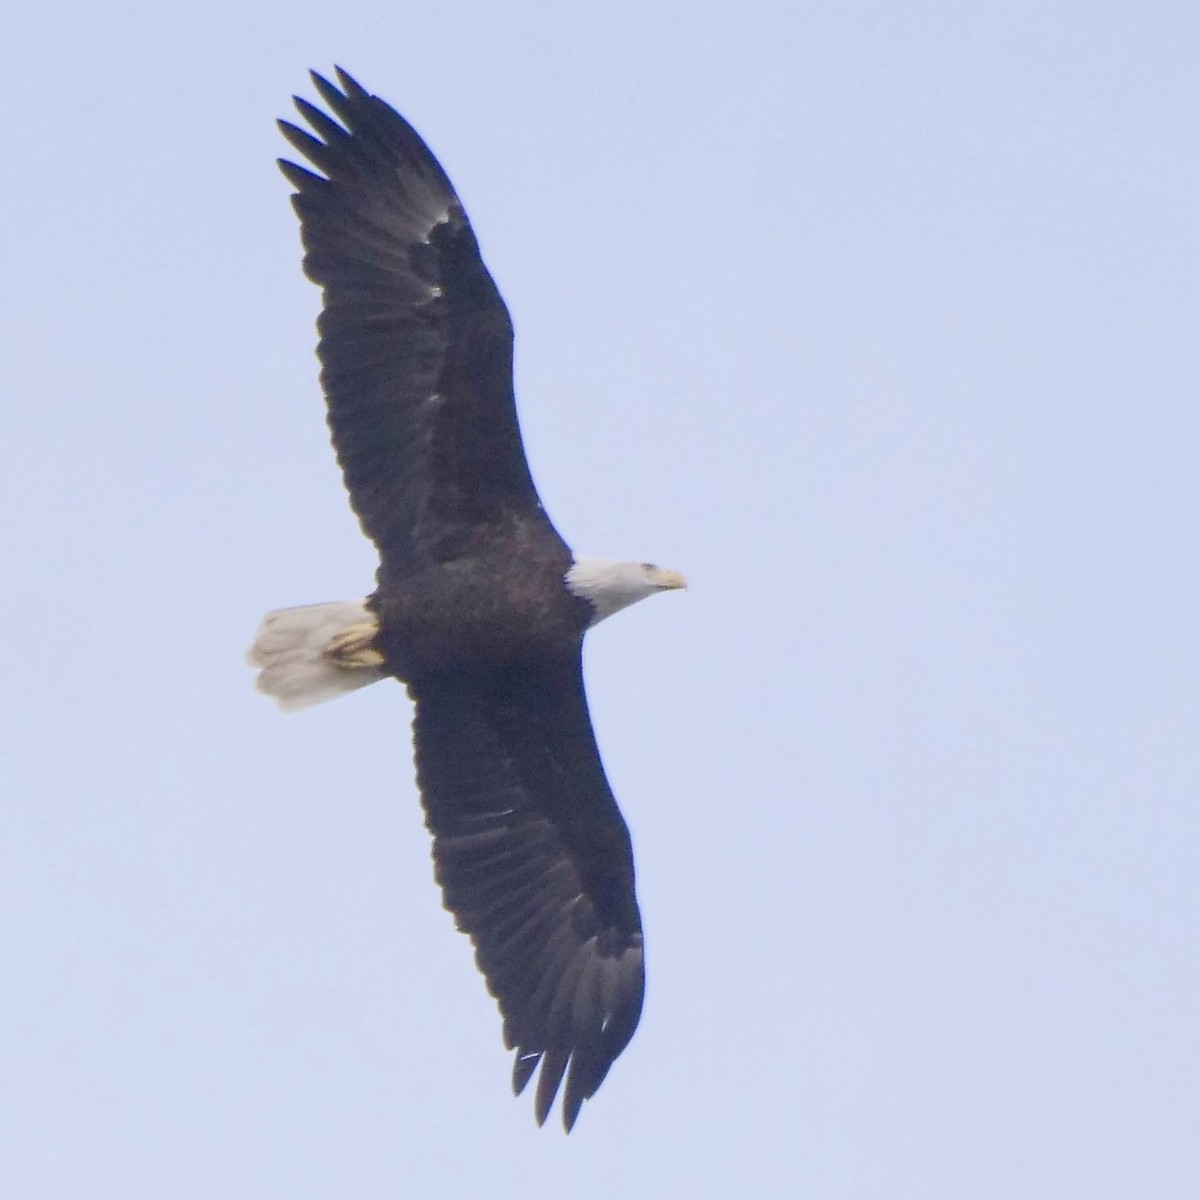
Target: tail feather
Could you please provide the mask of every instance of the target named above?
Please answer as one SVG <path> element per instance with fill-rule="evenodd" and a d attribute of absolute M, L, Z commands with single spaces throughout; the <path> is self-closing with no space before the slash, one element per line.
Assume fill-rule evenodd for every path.
<path fill-rule="evenodd" d="M 284 609 L 271 612 L 265 617 L 247 654 L 247 663 L 260 669 L 256 683 L 258 690 L 273 697 L 285 712 L 296 711 L 356 690 L 388 677 L 387 670 L 373 662 L 369 666 L 330 654 L 330 642 L 356 625 L 375 624 L 376 619 L 363 601 L 345 601 Z"/>

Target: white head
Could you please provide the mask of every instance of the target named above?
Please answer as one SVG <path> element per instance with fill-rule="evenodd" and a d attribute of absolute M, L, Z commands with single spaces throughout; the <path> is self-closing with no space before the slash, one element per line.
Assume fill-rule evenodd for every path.
<path fill-rule="evenodd" d="M 663 569 L 652 563 L 614 560 L 577 555 L 565 578 L 569 591 L 590 601 L 595 611 L 592 625 L 620 610 L 657 592 L 686 588 L 686 579 L 678 572 Z"/>

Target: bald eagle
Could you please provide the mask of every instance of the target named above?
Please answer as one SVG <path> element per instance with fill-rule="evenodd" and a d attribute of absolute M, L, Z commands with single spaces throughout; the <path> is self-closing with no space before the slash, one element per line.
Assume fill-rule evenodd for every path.
<path fill-rule="evenodd" d="M 297 96 L 295 105 L 312 132 L 281 120 L 282 134 L 315 170 L 281 159 L 301 228 L 306 275 L 323 289 L 318 353 L 332 439 L 353 509 L 380 554 L 375 591 L 364 600 L 278 610 L 265 617 L 249 654 L 259 688 L 290 712 L 392 676 L 404 683 L 415 706 L 413 729 L 417 780 L 445 905 L 474 945 L 476 961 L 502 1014 L 504 1044 L 515 1052 L 512 1088 L 519 1095 L 540 1065 L 534 1110 L 544 1123 L 565 1077 L 561 1116 L 568 1131 L 632 1036 L 640 1017 L 644 991 L 643 940 L 630 838 L 599 758 L 584 691 L 580 653 L 585 632 L 604 618 L 652 594 L 686 586 L 681 574 L 642 561 L 616 561 L 573 554 L 545 513 L 532 480 L 519 433 L 512 379 L 513 331 L 508 311 L 480 255 L 474 232 L 446 174 L 412 126 L 339 68 L 336 85 L 312 74 L 328 113 Z"/>

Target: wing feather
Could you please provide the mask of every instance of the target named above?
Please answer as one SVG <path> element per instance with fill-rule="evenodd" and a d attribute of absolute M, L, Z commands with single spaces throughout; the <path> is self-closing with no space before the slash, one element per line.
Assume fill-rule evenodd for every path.
<path fill-rule="evenodd" d="M 512 326 L 507 309 L 479 254 L 474 232 L 446 174 L 416 132 L 390 107 L 339 70 L 336 85 L 314 73 L 313 83 L 328 111 L 298 97 L 295 108 L 309 129 L 281 120 L 280 129 L 291 146 L 314 170 L 281 160 L 301 224 L 306 273 L 324 289 L 318 350 L 332 436 L 354 511 L 381 554 L 381 578 L 397 579 L 476 549 L 515 516 L 539 521 L 557 538 L 539 503 L 521 444 L 512 385 Z"/>
<path fill-rule="evenodd" d="M 569 662 L 442 673 L 409 684 L 417 706 L 414 728 L 419 784 L 434 845 L 435 872 L 447 906 L 475 946 L 476 960 L 504 1017 L 504 1041 L 514 1051 L 513 1086 L 520 1093 L 541 1065 L 534 1102 L 537 1120 L 543 1122 L 561 1090 L 564 1125 L 571 1128 L 584 1101 L 594 1094 L 637 1027 L 644 995 L 643 941 L 628 832 L 605 779 L 588 716 L 578 655 Z"/>

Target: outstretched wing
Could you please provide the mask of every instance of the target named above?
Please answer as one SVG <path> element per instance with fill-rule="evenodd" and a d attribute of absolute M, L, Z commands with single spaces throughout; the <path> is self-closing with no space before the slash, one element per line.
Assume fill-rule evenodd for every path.
<path fill-rule="evenodd" d="M 512 385 L 512 327 L 508 311 L 483 261 L 467 217 L 444 171 L 413 128 L 389 106 L 338 70 L 339 89 L 314 72 L 312 80 L 333 116 L 297 97 L 294 102 L 313 134 L 281 120 L 280 127 L 291 144 L 319 173 L 282 160 L 279 166 L 294 187 L 308 276 L 324 289 L 318 349 L 333 441 L 355 513 L 382 555 L 382 573 L 393 578 L 468 553 L 513 518 L 539 517 L 554 536 L 536 493 L 521 444 Z"/>
<path fill-rule="evenodd" d="M 544 1122 L 566 1072 L 563 1123 L 570 1130 L 584 1101 L 594 1094 L 637 1027 L 644 994 L 643 943 L 629 834 L 604 775 L 587 710 L 578 653 L 568 661 L 430 675 L 409 686 L 416 704 L 414 731 L 418 778 L 445 904 L 475 945 L 476 960 L 503 1015 L 505 1044 L 516 1051 L 512 1085 L 519 1094 L 541 1063 L 536 1095 L 536 1119 Z"/>

